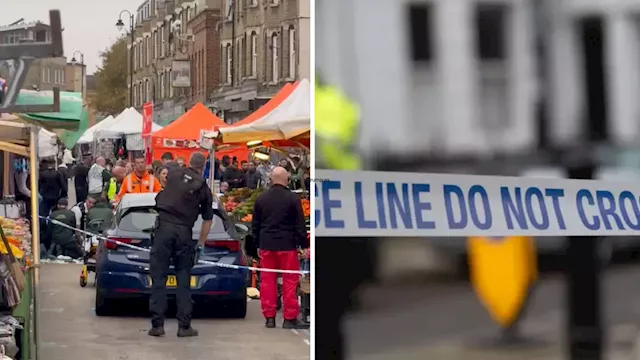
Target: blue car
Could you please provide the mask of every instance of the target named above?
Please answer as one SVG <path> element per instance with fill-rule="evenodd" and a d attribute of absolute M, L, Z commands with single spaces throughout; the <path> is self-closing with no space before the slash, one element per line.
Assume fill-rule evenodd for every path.
<path fill-rule="evenodd" d="M 95 313 L 99 316 L 106 316 L 112 314 L 115 308 L 114 301 L 148 299 L 151 291 L 151 280 L 149 270 L 150 252 L 131 248 L 105 239 L 99 241 L 96 257 L 96 288 Z M 247 309 L 246 291 L 249 275 L 248 271 L 221 267 L 207 264 L 196 264 L 192 270 L 191 285 L 194 304 L 210 302 L 223 303 L 226 309 L 226 316 L 234 318 L 245 318 Z M 154 210 L 156 194 L 126 194 L 116 208 L 112 227 L 106 232 L 107 238 L 149 250 L 151 237 L 149 230 L 153 228 L 156 221 L 157 214 Z M 228 217 L 223 207 L 216 199 L 213 204 L 214 210 L 213 224 L 207 238 L 204 254 L 200 256 L 201 260 L 231 265 L 246 265 L 247 259 L 242 241 L 235 229 L 235 225 Z M 172 264 L 167 281 L 167 288 L 170 299 L 175 298 L 176 278 Z M 193 229 L 193 243 L 195 248 L 199 235 L 202 221 L 200 216 Z"/>

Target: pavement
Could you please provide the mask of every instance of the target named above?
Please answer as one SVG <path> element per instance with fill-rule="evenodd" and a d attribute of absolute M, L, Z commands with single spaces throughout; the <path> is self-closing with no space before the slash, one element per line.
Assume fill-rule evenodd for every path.
<path fill-rule="evenodd" d="M 520 325 L 522 335 L 531 343 L 507 348 L 501 348 L 487 345 L 495 342 L 500 333 L 466 281 L 418 282 L 407 284 L 391 284 L 365 289 L 362 293 L 362 309 L 348 318 L 345 326 L 350 360 L 459 359 L 495 360 L 510 359 L 567 359 L 564 348 L 566 311 L 566 286 L 562 273 L 543 273 L 535 289 L 531 303 Z M 607 359 L 640 359 L 634 356 L 634 347 L 640 326 L 640 267 L 637 260 L 605 270 L 603 277 L 603 315 L 606 325 L 607 349 Z"/>
<path fill-rule="evenodd" d="M 265 328 L 258 301 L 249 301 L 247 318 L 242 320 L 203 318 L 193 319 L 193 325 L 200 333 L 198 338 L 176 338 L 177 324 L 175 319 L 168 319 L 165 328 L 168 334 L 160 339 L 147 336 L 149 319 L 144 316 L 144 309 L 136 315 L 130 311 L 122 311 L 127 316 L 109 317 L 97 317 L 94 313 L 95 289 L 91 284 L 85 288 L 79 287 L 80 264 L 43 264 L 40 276 L 38 303 L 39 310 L 38 323 L 40 346 L 39 357 L 45 360 L 91 359 L 96 360 L 176 360 L 181 359 L 202 360 L 207 359 L 226 360 L 249 359 L 272 360 L 301 360 L 310 359 L 309 332 Z"/>

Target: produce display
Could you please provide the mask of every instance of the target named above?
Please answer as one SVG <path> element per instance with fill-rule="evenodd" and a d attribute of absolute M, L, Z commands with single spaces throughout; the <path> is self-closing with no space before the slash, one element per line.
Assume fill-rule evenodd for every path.
<path fill-rule="evenodd" d="M 236 222 L 252 222 L 252 213 L 256 200 L 260 194 L 261 194 L 266 190 L 263 188 L 259 188 L 254 190 L 246 188 L 232 190 L 222 196 L 220 199 L 224 205 L 225 209 Z M 310 215 L 310 203 L 308 199 L 302 197 L 301 204 L 304 215 L 308 222 Z"/>
<path fill-rule="evenodd" d="M 29 230 L 29 224 L 27 220 L 23 219 L 18 219 L 16 220 L 3 217 L 0 217 L 0 224 L 6 236 L 13 253 L 17 259 L 24 259 L 28 263 L 31 256 L 31 234 Z M 6 254 L 7 250 L 2 242 L 0 242 L 0 253 Z"/>

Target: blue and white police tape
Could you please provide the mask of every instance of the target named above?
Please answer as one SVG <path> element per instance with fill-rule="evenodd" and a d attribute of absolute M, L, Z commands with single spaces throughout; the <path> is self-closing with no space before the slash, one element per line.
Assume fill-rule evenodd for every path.
<path fill-rule="evenodd" d="M 568 179 L 522 178 L 515 177 L 383 172 L 353 172 L 317 170 L 315 176 L 327 180 L 315 183 L 315 224 L 317 236 L 402 237 L 531 236 L 617 236 L 640 235 L 640 184 Z"/>
<path fill-rule="evenodd" d="M 198 259 L 199 264 L 211 265 L 223 268 L 242 270 L 266 272 L 279 273 L 298 274 L 304 276 L 308 275 L 310 271 L 286 270 L 274 269 L 254 267 L 238 265 L 207 261 Z M 59 221 L 48 217 L 38 216 L 42 219 L 51 222 L 56 225 L 64 227 L 84 234 L 88 236 L 94 237 L 97 239 L 115 243 L 121 246 L 140 251 L 150 252 L 150 249 L 145 248 L 126 243 L 105 237 L 70 226 Z"/>

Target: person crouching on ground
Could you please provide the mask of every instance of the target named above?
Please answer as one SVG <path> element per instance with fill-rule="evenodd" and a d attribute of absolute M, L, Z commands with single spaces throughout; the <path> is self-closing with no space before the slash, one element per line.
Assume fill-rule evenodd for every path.
<path fill-rule="evenodd" d="M 252 231 L 260 258 L 261 267 L 271 269 L 300 271 L 299 255 L 300 249 L 305 255 L 308 247 L 306 236 L 306 226 L 300 198 L 286 187 L 289 181 L 289 175 L 286 169 L 282 167 L 275 167 L 271 175 L 272 187 L 257 198 L 253 209 Z M 304 329 L 310 327 L 298 321 L 299 309 L 299 303 L 296 291 L 300 275 L 293 273 L 283 273 L 282 299 L 284 320 L 282 328 L 291 329 Z M 262 310 L 266 321 L 265 326 L 272 329 L 276 326 L 275 322 L 278 293 L 276 281 L 278 273 L 270 272 L 262 272 L 260 289 Z"/>
<path fill-rule="evenodd" d="M 63 226 L 52 221 L 48 224 L 52 242 L 48 255 L 55 256 L 61 255 L 68 256 L 74 259 L 82 257 L 83 253 L 81 248 L 76 239 L 75 233 L 72 228 L 76 228 L 76 215 L 72 211 L 68 209 L 68 201 L 65 197 L 58 200 L 56 209 L 51 213 L 50 218 L 56 221 L 68 226 L 68 227 Z"/>

